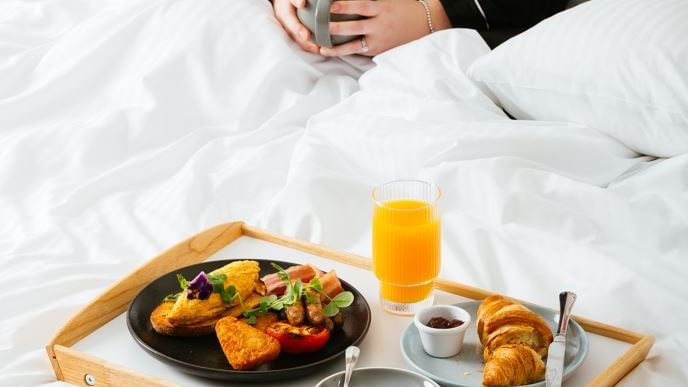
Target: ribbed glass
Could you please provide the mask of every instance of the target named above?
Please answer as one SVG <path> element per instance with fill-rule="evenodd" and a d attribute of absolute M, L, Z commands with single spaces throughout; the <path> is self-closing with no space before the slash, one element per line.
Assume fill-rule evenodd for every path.
<path fill-rule="evenodd" d="M 374 273 L 380 282 L 380 297 L 384 308 L 389 311 L 401 314 L 413 314 L 418 309 L 433 302 L 432 292 L 434 279 L 439 275 L 441 259 L 441 222 L 437 204 L 442 192 L 435 184 L 416 180 L 400 180 L 384 184 L 374 189 L 373 196 L 372 236 Z"/>

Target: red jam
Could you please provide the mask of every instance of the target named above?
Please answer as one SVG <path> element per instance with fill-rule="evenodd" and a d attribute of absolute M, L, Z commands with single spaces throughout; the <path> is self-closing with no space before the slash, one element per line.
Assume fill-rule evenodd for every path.
<path fill-rule="evenodd" d="M 464 322 L 460 320 L 456 319 L 449 320 L 442 317 L 432 317 L 426 325 L 429 327 L 439 329 L 447 329 L 457 327 L 463 324 Z"/>

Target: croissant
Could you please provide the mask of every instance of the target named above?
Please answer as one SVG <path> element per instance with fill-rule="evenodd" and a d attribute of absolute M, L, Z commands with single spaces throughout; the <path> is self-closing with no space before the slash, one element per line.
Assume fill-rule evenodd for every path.
<path fill-rule="evenodd" d="M 510 386 L 530 383 L 543 378 L 545 366 L 542 358 L 547 355 L 548 346 L 553 341 L 553 335 L 544 319 L 521 304 L 507 299 L 498 295 L 487 297 L 480 305 L 477 312 L 477 326 L 479 339 L 483 345 L 483 356 L 485 363 L 483 374 L 483 385 L 488 386 Z"/>
<path fill-rule="evenodd" d="M 486 298 L 480 305 L 477 312 L 477 319 L 478 335 L 484 348 L 483 356 L 486 362 L 491 359 L 493 351 L 504 344 L 521 344 L 529 347 L 542 357 L 546 356 L 549 344 L 554 340 L 552 333 L 544 319 L 524 306 L 516 302 L 508 300 L 501 296 L 497 295 Z"/>
<path fill-rule="evenodd" d="M 540 355 L 529 347 L 527 346 L 515 344 L 509 344 L 498 347 L 492 354 L 492 359 L 486 363 L 483 372 L 483 385 L 490 387 L 505 387 L 509 386 L 529 384 L 542 379 L 545 372 L 545 365 Z"/>

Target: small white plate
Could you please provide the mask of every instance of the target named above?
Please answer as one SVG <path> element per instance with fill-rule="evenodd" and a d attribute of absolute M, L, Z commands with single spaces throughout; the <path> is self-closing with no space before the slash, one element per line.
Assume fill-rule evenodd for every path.
<path fill-rule="evenodd" d="M 471 321 L 466 332 L 462 349 L 458 355 L 447 358 L 436 358 L 429 355 L 423 350 L 418 330 L 412 322 L 401 336 L 401 351 L 407 363 L 417 371 L 431 378 L 443 386 L 462 387 L 482 387 L 483 349 L 478 337 L 476 327 L 477 311 L 480 301 L 471 301 L 455 305 L 467 311 L 471 316 Z M 587 335 L 581 326 L 571 319 L 568 328 L 564 366 L 564 381 L 580 366 L 587 354 L 589 345 Z M 531 304 L 526 304 L 527 307 L 544 318 L 553 332 L 557 330 L 559 312 Z M 545 387 L 545 382 L 544 381 L 526 385 L 530 387 Z"/>
<path fill-rule="evenodd" d="M 440 387 L 436 382 L 422 375 L 412 371 L 397 368 L 379 367 L 366 367 L 355 369 L 352 374 L 351 380 L 349 387 L 368 387 L 372 386 L 379 387 Z M 315 387 L 339 387 L 343 386 L 344 370 L 335 374 L 329 376 L 318 383 Z"/>

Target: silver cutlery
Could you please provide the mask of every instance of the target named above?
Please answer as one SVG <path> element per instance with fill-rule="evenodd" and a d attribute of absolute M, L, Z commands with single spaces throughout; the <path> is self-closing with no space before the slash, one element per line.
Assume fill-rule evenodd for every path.
<path fill-rule="evenodd" d="M 548 353 L 545 378 L 547 387 L 561 387 L 564 367 L 564 362 L 566 343 L 566 336 L 570 312 L 573 305 L 577 297 L 575 293 L 568 291 L 560 293 L 559 297 L 560 301 L 560 312 L 559 323 L 556 336 L 548 349 Z"/>

